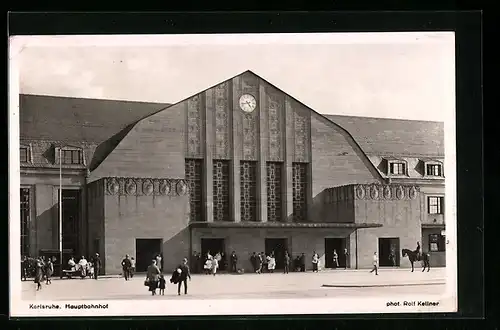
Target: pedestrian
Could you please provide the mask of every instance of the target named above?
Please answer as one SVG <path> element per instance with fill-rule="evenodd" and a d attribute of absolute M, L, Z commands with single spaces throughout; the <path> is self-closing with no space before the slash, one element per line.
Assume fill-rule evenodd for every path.
<path fill-rule="evenodd" d="M 159 254 L 161 253 L 157 254 L 156 258 L 157 264 L 156 262 L 157 267 L 160 269 L 160 273 L 163 269 L 162 264 L 163 262 L 161 254 Z"/>
<path fill-rule="evenodd" d="M 256 272 L 257 274 L 261 274 L 262 272 L 263 263 L 262 254 L 257 254 L 256 257 L 256 268 L 257 268 Z"/>
<path fill-rule="evenodd" d="M 290 257 L 287 250 L 286 252 L 285 250 L 284 261 L 284 273 L 287 274 L 289 273 Z"/>
<path fill-rule="evenodd" d="M 158 286 L 158 282 L 160 273 L 160 269 L 156 266 L 157 261 L 156 260 L 152 260 L 152 264 L 148 267 L 146 277 L 145 285 L 148 286 L 149 290 L 154 295 L 156 294 L 156 290 Z"/>
<path fill-rule="evenodd" d="M 348 250 L 347 248 L 344 248 L 344 268 L 346 271 L 347 267 L 349 255 Z"/>
<path fill-rule="evenodd" d="M 50 257 L 49 258 L 46 264 L 46 285 L 51 284 L 51 276 L 53 275 L 54 271 L 54 266 L 52 261 Z"/>
<path fill-rule="evenodd" d="M 306 254 L 302 253 L 299 260 L 300 260 L 300 270 L 301 272 L 305 272 L 305 268 L 306 268 L 305 266 L 306 262 L 305 255 Z"/>
<path fill-rule="evenodd" d="M 136 267 L 136 262 L 134 257 L 133 256 L 130 260 L 131 265 L 130 270 L 130 278 L 133 278 L 135 273 Z"/>
<path fill-rule="evenodd" d="M 319 255 L 314 251 L 313 250 L 312 264 L 313 268 L 313 272 L 318 272 L 319 270 Z"/>
<path fill-rule="evenodd" d="M 270 273 L 274 273 L 274 270 L 276 266 L 276 261 L 274 256 L 274 252 L 272 252 L 268 258 L 268 269 Z"/>
<path fill-rule="evenodd" d="M 129 279 L 130 271 L 131 267 L 131 263 L 128 253 L 121 262 L 123 274 L 126 281 L 130 280 Z"/>
<path fill-rule="evenodd" d="M 231 271 L 234 273 L 238 272 L 237 271 L 237 264 L 238 258 L 234 250 L 231 255 L 230 262 L 231 260 Z"/>
<path fill-rule="evenodd" d="M 184 258 L 181 263 L 177 268 L 178 273 L 180 271 L 178 279 L 178 295 L 181 295 L 181 287 L 183 283 L 184 285 L 184 294 L 187 295 L 188 286 L 187 285 L 187 278 L 188 280 L 188 277 L 191 282 L 190 268 L 189 270 L 188 262 L 187 258 Z M 216 260 L 215 257 L 214 260 Z"/>
<path fill-rule="evenodd" d="M 94 271 L 94 279 L 97 280 L 98 278 L 99 273 L 101 268 L 101 260 L 99 254 L 100 253 L 96 253 L 93 259 Z"/>
<path fill-rule="evenodd" d="M 257 271 L 257 257 L 255 252 L 254 251 L 250 257 L 250 262 L 253 269 L 253 272 L 256 273 Z"/>
<path fill-rule="evenodd" d="M 217 257 L 213 257 L 211 261 L 212 261 L 211 267 L 212 267 L 211 271 L 212 271 L 213 276 L 215 276 L 217 272 L 217 270 L 219 267 L 219 259 L 218 261 Z"/>
<path fill-rule="evenodd" d="M 338 268 L 339 266 L 338 258 L 338 254 L 335 248 L 333 251 L 333 264 L 334 268 Z"/>
<path fill-rule="evenodd" d="M 42 287 L 41 283 L 43 280 L 43 263 L 40 257 L 36 261 L 36 268 L 34 281 L 37 286 L 36 290 L 38 291 L 42 289 Z"/>
<path fill-rule="evenodd" d="M 263 252 L 261 252 L 262 262 L 261 272 L 265 272 L 268 271 L 268 264 L 267 255 Z"/>
<path fill-rule="evenodd" d="M 375 275 L 378 275 L 378 259 L 377 252 L 374 252 L 373 259 L 373 269 L 369 272 L 371 273 L 375 272 Z"/>
<path fill-rule="evenodd" d="M 159 276 L 159 285 L 158 283 L 159 293 L 160 295 L 164 295 L 164 293 L 166 285 L 166 281 L 163 274 L 162 274 L 160 275 Z"/>

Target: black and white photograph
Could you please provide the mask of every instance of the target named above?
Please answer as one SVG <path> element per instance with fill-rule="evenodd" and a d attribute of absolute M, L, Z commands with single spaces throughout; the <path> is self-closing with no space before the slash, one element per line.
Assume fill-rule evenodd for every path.
<path fill-rule="evenodd" d="M 10 38 L 9 145 L 9 189 L 10 299 L 12 316 L 121 316 L 258 315 L 390 313 L 440 313 L 457 311 L 455 99 L 455 36 L 453 32 L 360 33 L 48 36 L 22 36 Z"/>

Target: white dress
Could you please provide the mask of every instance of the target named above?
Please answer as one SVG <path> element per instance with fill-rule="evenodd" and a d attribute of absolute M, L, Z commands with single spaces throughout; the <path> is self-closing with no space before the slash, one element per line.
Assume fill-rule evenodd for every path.
<path fill-rule="evenodd" d="M 276 261 L 274 257 L 270 257 L 268 263 L 268 269 L 270 270 L 274 270 L 276 266 Z"/>

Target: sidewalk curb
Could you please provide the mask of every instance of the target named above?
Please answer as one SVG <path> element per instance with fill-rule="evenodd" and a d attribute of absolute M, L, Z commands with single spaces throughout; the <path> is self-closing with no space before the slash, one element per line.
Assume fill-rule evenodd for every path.
<path fill-rule="evenodd" d="M 434 281 L 436 282 L 416 283 L 408 283 L 386 284 L 365 284 L 367 285 L 361 284 L 345 284 L 347 285 L 340 284 L 336 285 L 336 284 L 332 285 L 328 284 L 323 284 L 322 287 L 329 288 L 365 288 L 386 287 L 392 287 L 411 286 L 415 286 L 436 285 L 443 285 L 447 283 L 444 281 Z"/>

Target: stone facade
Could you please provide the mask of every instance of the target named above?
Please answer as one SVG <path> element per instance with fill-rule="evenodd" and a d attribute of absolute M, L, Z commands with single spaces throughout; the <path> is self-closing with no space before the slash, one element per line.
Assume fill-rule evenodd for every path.
<path fill-rule="evenodd" d="M 63 188 L 82 190 L 79 230 L 81 234 L 80 254 L 101 253 L 108 274 L 120 272 L 120 259 L 126 254 L 136 255 L 136 239 L 161 239 L 165 267 L 173 267 L 181 258 L 201 249 L 201 238 L 224 238 L 226 254 L 234 250 L 240 255 L 243 267 L 248 268 L 249 253 L 263 251 L 265 238 L 287 238 L 287 249 L 293 254 L 305 253 L 308 266 L 314 250 L 319 254 L 325 264 L 325 238 L 343 238 L 350 253 L 349 268 L 366 268 L 371 266 L 371 255 L 378 250 L 380 238 L 399 238 L 399 246 L 414 249 L 417 240 L 426 251 L 426 235 L 422 235 L 422 225 L 444 226 L 444 215 L 427 213 L 428 196 L 444 196 L 444 179 L 420 177 L 410 183 L 404 176 L 393 182 L 384 173 L 383 158 L 366 154 L 353 135 L 343 127 L 312 110 L 252 73 L 246 72 L 165 109 L 157 111 L 133 123 L 101 144 L 95 142 L 86 154 L 85 166 L 63 166 Z M 30 253 L 35 254 L 42 248 L 57 248 L 57 192 L 59 181 L 57 167 L 53 164 L 32 169 L 28 163 L 22 166 L 21 186 L 30 188 L 33 198 Z M 247 112 L 240 109 L 239 100 L 245 94 L 251 94 L 256 102 L 254 111 Z M 233 223 L 235 228 L 198 228 L 191 225 L 200 222 L 213 223 L 219 221 Z M 289 228 L 265 228 L 266 222 L 289 223 Z M 309 226 L 313 224 L 331 224 L 330 228 Z M 245 226 L 247 222 L 261 224 L 256 227 Z M 436 265 L 445 263 L 441 255 Z M 409 264 L 401 258 L 401 267 Z"/>

